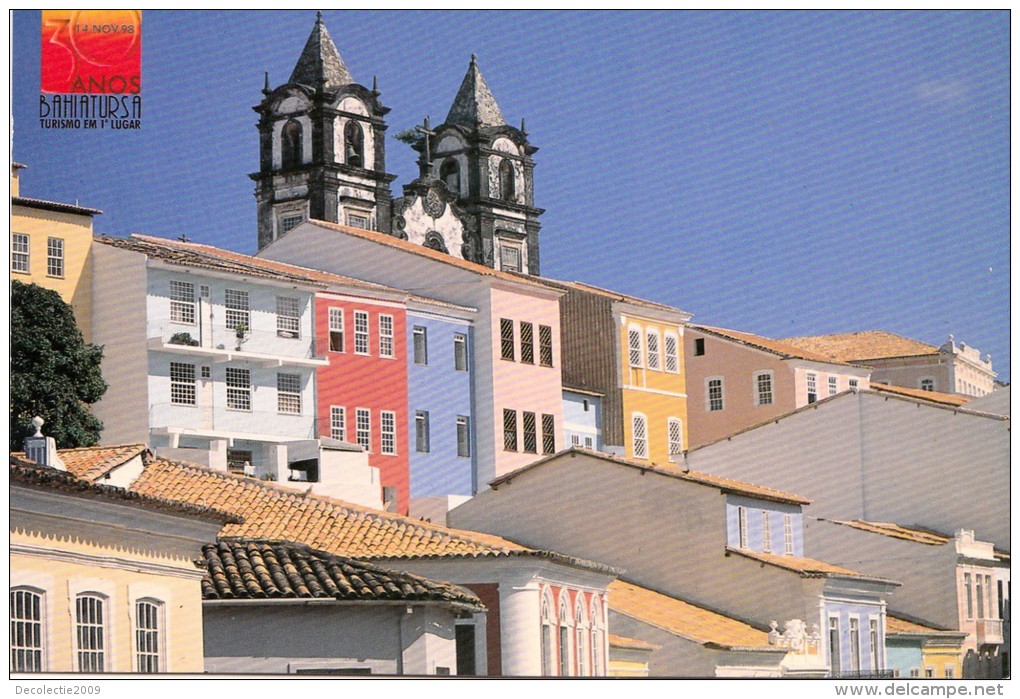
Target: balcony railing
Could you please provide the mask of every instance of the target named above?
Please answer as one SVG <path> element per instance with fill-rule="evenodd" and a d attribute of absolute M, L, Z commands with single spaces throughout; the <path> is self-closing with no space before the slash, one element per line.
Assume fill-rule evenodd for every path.
<path fill-rule="evenodd" d="M 846 671 L 830 673 L 829 677 L 833 679 L 894 679 L 894 671 L 890 669 L 885 670 L 874 670 Z"/>
<path fill-rule="evenodd" d="M 237 353 L 278 356 L 282 358 L 316 359 L 313 338 L 281 330 L 273 331 L 245 328 L 237 328 L 214 324 L 188 324 L 163 320 L 147 324 L 147 337 L 151 343 L 157 343 L 164 348 L 169 348 L 186 353 L 190 351 L 199 354 Z"/>
<path fill-rule="evenodd" d="M 262 436 L 262 441 L 273 441 L 279 438 L 302 439 L 316 439 L 316 418 L 309 414 L 299 415 L 265 411 L 248 411 L 228 409 L 221 406 L 184 405 L 169 403 L 160 403 L 149 406 L 149 429 L 166 429 L 179 430 L 198 435 L 221 433 L 242 433 Z"/>
<path fill-rule="evenodd" d="M 977 641 L 978 645 L 999 645 L 1004 642 L 1003 629 L 1003 622 L 999 619 L 980 619 L 975 622 Z"/>

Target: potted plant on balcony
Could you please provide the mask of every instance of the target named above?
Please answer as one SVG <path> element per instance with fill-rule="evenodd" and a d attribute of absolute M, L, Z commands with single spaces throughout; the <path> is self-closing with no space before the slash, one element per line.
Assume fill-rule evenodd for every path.
<path fill-rule="evenodd" d="M 250 332 L 248 326 L 244 323 L 238 323 L 234 328 L 236 339 L 236 350 L 240 351 L 242 346 L 249 338 Z"/>
<path fill-rule="evenodd" d="M 170 344 L 192 346 L 199 346 L 199 341 L 193 338 L 189 332 L 179 332 L 172 335 L 167 343 Z"/>

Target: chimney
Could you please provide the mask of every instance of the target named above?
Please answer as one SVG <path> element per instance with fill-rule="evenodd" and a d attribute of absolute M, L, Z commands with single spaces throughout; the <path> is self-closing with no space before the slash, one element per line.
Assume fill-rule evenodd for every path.
<path fill-rule="evenodd" d="M 24 448 L 27 459 L 34 461 L 39 465 L 54 468 L 58 470 L 66 471 L 66 467 L 58 455 L 54 439 L 43 435 L 41 431 L 44 420 L 38 416 L 33 418 L 32 424 L 35 429 L 35 434 L 25 439 Z"/>

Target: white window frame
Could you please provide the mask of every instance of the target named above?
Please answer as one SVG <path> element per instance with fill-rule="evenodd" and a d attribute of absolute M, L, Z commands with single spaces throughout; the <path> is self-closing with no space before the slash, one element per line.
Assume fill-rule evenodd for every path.
<path fill-rule="evenodd" d="M 414 364 L 422 366 L 428 365 L 428 347 L 427 328 L 424 326 L 414 326 L 412 333 L 412 344 Z"/>
<path fill-rule="evenodd" d="M 841 648 L 842 644 L 842 630 L 838 613 L 829 613 L 827 620 L 827 626 L 825 630 L 826 648 L 826 652 L 828 657 L 830 672 L 839 673 L 843 671 L 842 664 Z M 835 648 L 833 648 L 832 639 L 832 631 L 836 631 L 835 637 L 836 641 Z"/>
<path fill-rule="evenodd" d="M 568 591 L 561 587 L 559 595 L 559 605 L 557 643 L 559 662 L 557 667 L 559 676 L 573 676 L 573 646 L 572 619 L 569 606 L 566 602 Z"/>
<path fill-rule="evenodd" d="M 196 406 L 196 380 L 195 365 L 183 362 L 170 362 L 169 369 L 171 405 L 191 406 Z"/>
<path fill-rule="evenodd" d="M 576 595 L 574 614 L 574 628 L 575 664 L 577 676 L 589 676 L 590 670 L 586 661 L 588 654 L 587 649 L 590 637 L 588 630 L 589 625 L 587 611 L 583 593 L 579 590 Z"/>
<path fill-rule="evenodd" d="M 229 289 L 224 289 L 225 326 L 229 329 L 236 329 L 242 325 L 249 331 L 251 330 L 250 301 L 250 295 L 247 290 Z"/>
<path fill-rule="evenodd" d="M 765 553 L 772 553 L 772 544 L 770 514 L 768 510 L 761 510 L 762 536 L 762 551 Z"/>
<path fill-rule="evenodd" d="M 831 396 L 838 394 L 838 377 L 834 376 L 829 376 L 827 380 L 828 390 L 828 395 Z"/>
<path fill-rule="evenodd" d="M 16 633 L 11 633 L 9 643 L 11 655 L 10 672 L 44 672 L 48 670 L 47 657 L 47 592 L 34 586 L 24 585 L 15 585 L 10 588 L 10 596 L 20 595 L 36 599 L 30 606 L 38 606 L 38 618 L 33 618 L 26 613 L 16 617 L 14 604 L 9 607 L 9 620 L 11 626 L 18 625 L 23 641 L 30 635 L 38 644 L 32 644 L 25 642 L 16 645 Z M 19 652 L 23 661 L 30 654 L 38 654 L 38 662 L 14 662 Z"/>
<path fill-rule="evenodd" d="M 789 513 L 784 513 L 784 551 L 785 555 L 794 555 L 794 550 L 793 519 L 793 515 Z"/>
<path fill-rule="evenodd" d="M 12 233 L 11 252 L 11 268 L 12 272 L 29 274 L 31 271 L 31 240 L 29 234 L 19 233 Z"/>
<path fill-rule="evenodd" d="M 671 331 L 666 331 L 663 337 L 663 344 L 664 358 L 663 367 L 666 373 L 679 374 L 680 370 L 679 352 L 680 342 L 679 335 Z"/>
<path fill-rule="evenodd" d="M 937 386 L 936 377 L 932 376 L 923 376 L 918 379 L 918 389 L 926 391 L 933 392 L 937 390 Z M 925 383 L 930 383 L 931 388 L 925 388 Z"/>
<path fill-rule="evenodd" d="M 416 411 L 415 416 L 415 448 L 418 453 L 430 453 L 430 438 L 429 411 Z"/>
<path fill-rule="evenodd" d="M 552 671 L 555 666 L 554 657 L 555 640 L 552 631 L 554 625 L 551 612 L 553 604 L 551 590 L 547 587 L 543 587 L 541 594 L 541 633 L 540 642 L 541 670 L 542 676 L 552 676 Z"/>
<path fill-rule="evenodd" d="M 355 355 L 370 356 L 370 334 L 369 315 L 368 311 L 354 310 L 354 319 Z"/>
<path fill-rule="evenodd" d="M 861 647 L 861 628 L 859 615 L 850 615 L 848 619 L 848 641 L 850 645 L 850 671 L 858 674 L 861 670 L 861 662 L 862 658 Z"/>
<path fill-rule="evenodd" d="M 339 441 L 346 442 L 346 408 L 343 406 L 336 406 L 330 406 L 330 437 Z"/>
<path fill-rule="evenodd" d="M 356 443 L 363 447 L 367 453 L 372 453 L 371 446 L 371 413 L 370 409 L 364 408 L 356 408 L 355 418 Z"/>
<path fill-rule="evenodd" d="M 277 396 L 278 412 L 282 414 L 291 414 L 300 415 L 302 411 L 301 374 L 277 373 Z"/>
<path fill-rule="evenodd" d="M 396 411 L 382 410 L 380 414 L 381 446 L 381 453 L 387 455 L 397 455 L 397 448 Z"/>
<path fill-rule="evenodd" d="M 873 615 L 868 617 L 869 647 L 869 655 L 870 669 L 872 672 L 884 670 L 884 666 L 882 648 L 882 642 L 881 625 L 879 617 Z"/>
<path fill-rule="evenodd" d="M 454 367 L 455 371 L 468 371 L 467 340 L 466 334 L 460 333 L 455 333 L 453 338 L 454 348 Z"/>
<path fill-rule="evenodd" d="M 604 676 L 606 663 L 604 662 L 605 654 L 605 625 L 602 613 L 603 606 L 598 596 L 593 594 L 590 615 L 592 659 L 592 676 Z"/>
<path fill-rule="evenodd" d="M 500 271 L 504 271 L 522 273 L 524 270 L 523 265 L 524 263 L 522 246 L 510 244 L 504 241 L 500 241 L 499 246 Z M 515 257 L 517 260 L 511 260 L 508 265 L 507 258 L 508 253 L 512 253 L 511 257 Z"/>
<path fill-rule="evenodd" d="M 379 314 L 379 357 L 391 359 L 395 358 L 394 347 L 394 316 L 389 314 Z"/>
<path fill-rule="evenodd" d="M 289 339 L 300 339 L 300 322 L 301 318 L 300 305 L 300 299 L 292 297 L 288 297 L 276 296 L 276 302 L 277 324 L 277 336 Z"/>
<path fill-rule="evenodd" d="M 140 673 L 156 673 L 168 671 L 165 659 L 165 649 L 167 637 L 165 623 L 165 603 L 161 600 L 151 597 L 145 597 L 134 600 L 132 606 L 133 616 L 134 658 L 134 671 Z M 140 605 L 147 605 L 155 608 L 154 613 L 154 619 L 155 627 L 141 627 L 142 621 L 140 613 Z M 141 642 L 144 637 L 151 638 L 154 634 L 155 640 L 155 649 L 148 647 L 142 647 Z M 144 665 L 151 669 L 143 669 L 143 665 Z"/>
<path fill-rule="evenodd" d="M 705 410 L 708 412 L 722 412 L 725 408 L 725 385 L 723 376 L 711 376 L 705 378 Z M 712 383 L 717 381 L 719 393 L 717 399 L 713 399 L 712 392 L 713 387 Z M 717 401 L 719 407 L 713 407 Z"/>
<path fill-rule="evenodd" d="M 371 223 L 371 215 L 368 211 L 353 209 L 345 209 L 345 217 L 346 225 L 353 228 L 358 228 L 364 230 L 372 230 Z"/>
<path fill-rule="evenodd" d="M 637 369 L 643 368 L 643 355 L 644 357 L 642 338 L 643 334 L 640 326 L 632 324 L 628 326 L 628 351 L 629 367 Z"/>
<path fill-rule="evenodd" d="M 47 241 L 47 276 L 54 278 L 65 278 L 65 247 L 63 238 L 53 237 L 49 237 Z"/>
<path fill-rule="evenodd" d="M 234 367 L 226 367 L 225 374 L 225 379 L 227 395 L 227 410 L 251 412 L 252 408 L 252 387 L 250 370 Z M 239 380 L 246 377 L 246 383 Z"/>
<path fill-rule="evenodd" d="M 192 325 L 196 324 L 196 311 L 195 286 L 193 282 L 171 279 L 169 283 L 169 297 L 170 301 L 169 316 L 171 322 L 181 324 Z"/>
<path fill-rule="evenodd" d="M 658 330 L 653 328 L 647 328 L 645 334 L 646 360 L 646 365 L 649 370 L 661 371 L 662 361 L 660 335 Z"/>
<path fill-rule="evenodd" d="M 738 548 L 747 549 L 749 544 L 747 508 L 744 506 L 737 506 L 738 530 Z"/>
<path fill-rule="evenodd" d="M 642 413 L 636 412 L 632 412 L 631 419 L 632 453 L 634 459 L 649 459 L 648 431 L 648 425 L 647 416 Z"/>
<path fill-rule="evenodd" d="M 683 451 L 683 423 L 681 419 L 676 417 L 669 417 L 667 420 L 667 435 L 669 450 L 670 461 L 675 461 L 677 457 L 682 455 Z"/>
<path fill-rule="evenodd" d="M 856 378 L 852 378 L 848 379 L 848 385 L 850 389 L 857 389 L 859 384 L 858 379 Z"/>
<path fill-rule="evenodd" d="M 112 658 L 111 609 L 112 611 L 111 596 L 95 590 L 85 590 L 74 594 L 72 598 L 72 613 L 74 672 L 108 672 Z M 99 604 L 101 621 L 82 619 L 78 601 L 86 599 L 96 600 Z M 82 630 L 97 629 L 95 636 L 99 643 L 90 642 L 88 648 L 81 647 Z M 92 662 L 83 667 L 83 657 L 87 654 L 95 654 L 99 661 L 98 665 Z M 92 648 L 96 644 L 100 648 Z"/>
<path fill-rule="evenodd" d="M 339 353 L 345 353 L 344 309 L 339 307 L 328 307 L 328 347 L 329 351 Z M 339 341 L 339 349 L 334 349 L 334 335 Z"/>
<path fill-rule="evenodd" d="M 808 404 L 812 404 L 818 400 L 817 379 L 817 374 L 813 372 L 808 372 L 806 375 L 807 399 Z"/>
<path fill-rule="evenodd" d="M 775 389 L 774 372 L 771 370 L 762 370 L 754 372 L 754 396 L 755 400 L 754 405 L 759 406 L 772 405 L 775 401 Z M 767 390 L 763 390 L 762 379 L 767 380 Z"/>
<path fill-rule="evenodd" d="M 470 434 L 470 418 L 467 416 L 457 416 L 456 421 L 457 443 L 457 457 L 471 457 Z"/>

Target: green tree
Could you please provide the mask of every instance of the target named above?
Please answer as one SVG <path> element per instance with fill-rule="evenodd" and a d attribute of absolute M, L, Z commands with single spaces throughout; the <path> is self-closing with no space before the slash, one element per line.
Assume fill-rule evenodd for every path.
<path fill-rule="evenodd" d="M 25 437 L 32 432 L 31 421 L 36 414 L 45 420 L 44 434 L 54 438 L 59 448 L 70 448 L 98 444 L 103 425 L 101 421 L 90 413 L 87 406 L 98 401 L 108 387 L 101 374 L 102 348 L 85 342 L 76 324 L 71 307 L 55 292 L 36 285 L 13 281 L 11 289 L 11 317 L 10 450 L 21 451 Z"/>

